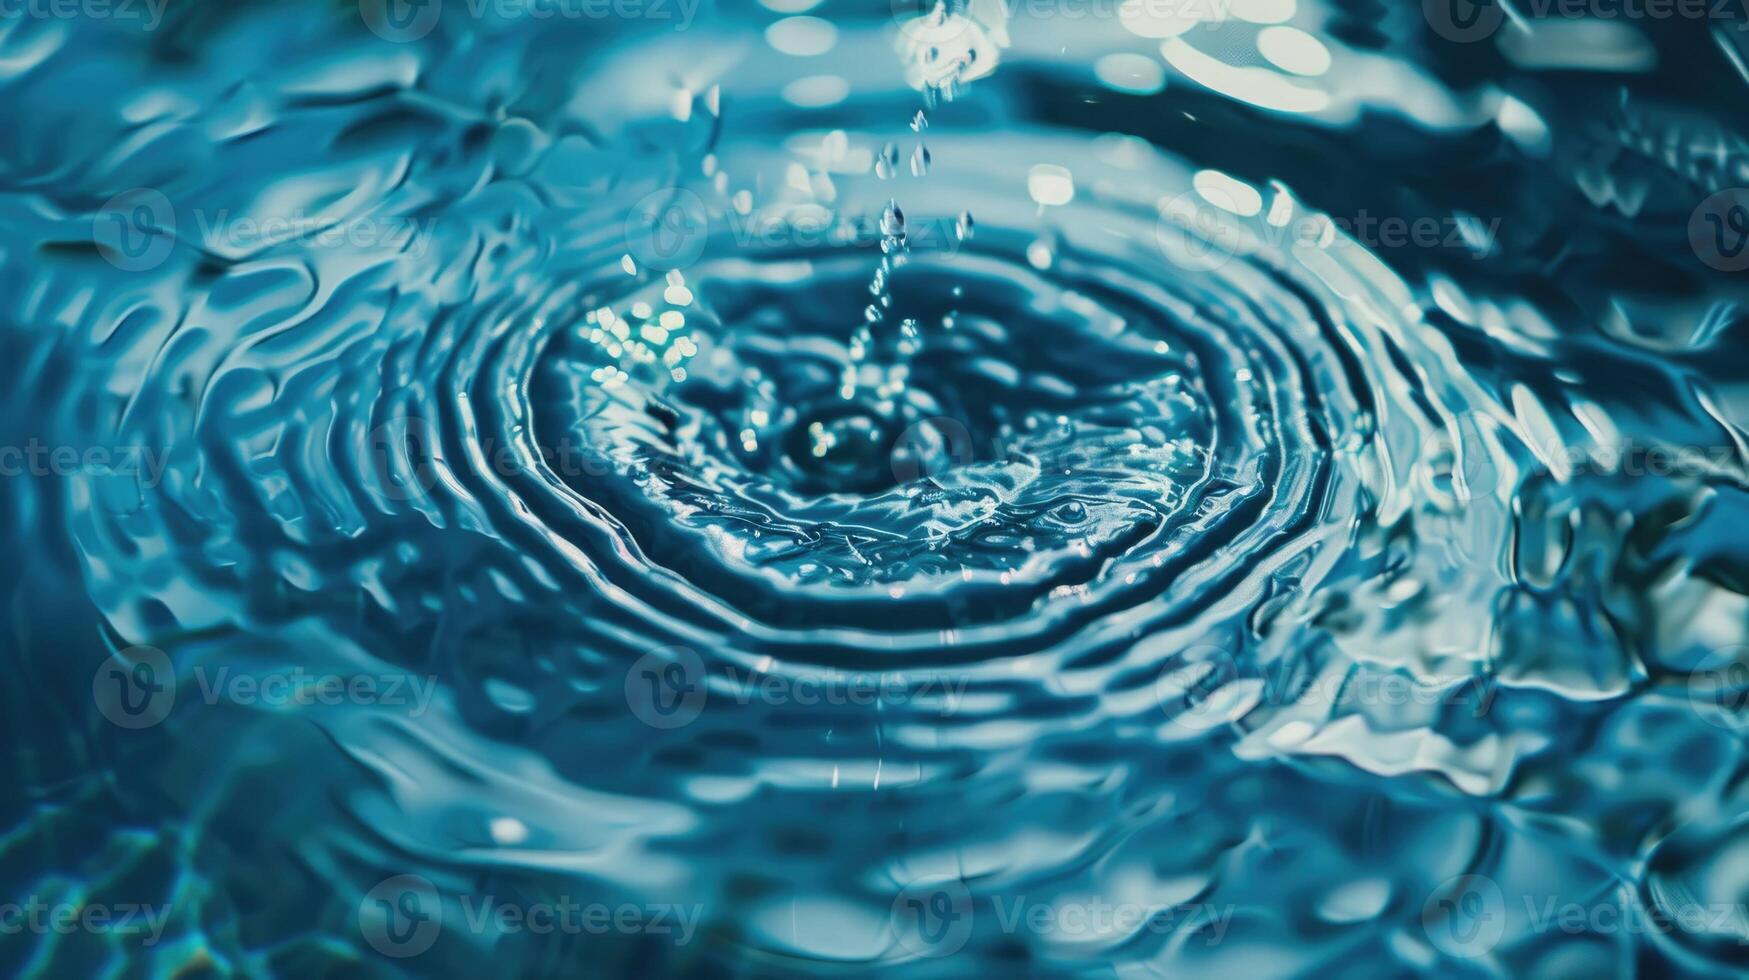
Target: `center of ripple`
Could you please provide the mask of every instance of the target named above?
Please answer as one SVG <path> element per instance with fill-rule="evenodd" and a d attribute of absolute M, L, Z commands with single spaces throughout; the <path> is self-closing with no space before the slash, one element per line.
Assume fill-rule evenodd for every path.
<path fill-rule="evenodd" d="M 683 309 L 665 308 L 660 283 L 552 340 L 530 389 L 542 442 L 580 445 L 592 464 L 560 478 L 620 521 L 647 557 L 731 602 L 791 621 L 856 621 L 899 599 L 913 606 L 917 624 L 1009 615 L 1053 589 L 1084 586 L 1197 512 L 1198 489 L 1209 482 L 1216 409 L 1202 382 L 1198 356 L 1164 309 L 1094 284 L 1048 279 L 1007 260 L 962 255 L 952 262 L 905 265 L 890 281 L 892 304 L 865 332 L 855 315 L 868 301 L 866 263 L 860 256 L 808 261 L 723 261 L 694 270 Z M 654 337 L 695 351 L 678 371 L 645 327 L 666 323 Z"/>

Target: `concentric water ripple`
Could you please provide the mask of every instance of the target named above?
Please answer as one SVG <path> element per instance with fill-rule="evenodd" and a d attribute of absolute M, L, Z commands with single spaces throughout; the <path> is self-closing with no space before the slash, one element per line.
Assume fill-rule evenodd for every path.
<path fill-rule="evenodd" d="M 602 972 L 1037 972 L 1623 972 L 1625 963 L 1725 974 L 1743 963 L 1739 861 L 1744 608 L 1741 320 L 1710 264 L 1664 253 L 1723 172 L 1677 153 L 1647 199 L 1619 154 L 1550 174 L 1531 116 L 1567 167 L 1575 146 L 1640 147 L 1664 116 L 1569 144 L 1549 90 L 1460 94 L 1386 56 L 1338 80 L 1343 112 L 1438 100 L 1439 127 L 1381 122 L 1418 200 L 1450 194 L 1401 143 L 1476 153 L 1552 201 L 1495 236 L 1464 220 L 1440 261 L 1388 250 L 1325 210 L 1359 193 L 1290 114 L 1240 117 L 1213 87 L 1124 95 L 1133 126 L 1176 152 L 1069 117 L 1110 109 L 1063 77 L 1059 38 L 977 32 L 977 86 L 918 126 L 886 17 L 793 25 L 797 44 L 832 40 L 853 99 L 812 106 L 824 83 L 722 53 L 770 37 L 727 16 L 707 33 L 531 31 L 485 18 L 467 43 L 449 43 L 456 11 L 419 32 L 319 26 L 279 9 L 177 20 L 142 61 L 119 35 L 72 59 L 73 28 L 50 23 L 4 37 L 0 73 L 39 142 L 3 157 L 9 444 L 76 448 L 77 464 L 10 483 L 5 527 L 31 567 L 4 578 L 19 640 L 19 718 L 48 732 L 20 754 L 3 854 L 35 892 L 83 902 L 165 901 L 167 938 L 146 950 L 72 940 L 39 956 L 62 971 L 141 961 L 152 971 Z M 555 936 L 473 919 L 486 898 L 525 909 L 576 900 L 673 922 Z M 42 93 L 76 86 L 135 91 L 115 112 L 79 115 L 53 140 Z M 1565 930 L 1545 919 L 1569 907 L 1694 926 Z M 1498 116 L 1441 144 L 1473 102 Z M 151 682 L 148 721 L 126 712 Z"/>

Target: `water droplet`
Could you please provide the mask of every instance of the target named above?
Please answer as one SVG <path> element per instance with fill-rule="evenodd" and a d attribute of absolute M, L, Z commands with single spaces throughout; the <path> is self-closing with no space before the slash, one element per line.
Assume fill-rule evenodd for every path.
<path fill-rule="evenodd" d="M 897 238 L 905 235 L 905 218 L 896 201 L 889 202 L 881 217 L 881 231 L 884 237 L 891 238 Z"/>
<path fill-rule="evenodd" d="M 931 154 L 924 145 L 920 144 L 915 149 L 910 160 L 910 169 L 913 176 L 921 177 L 926 175 L 931 161 Z"/>
<path fill-rule="evenodd" d="M 877 177 L 884 180 L 891 179 L 896 176 L 899 157 L 898 147 L 893 142 L 888 142 L 882 148 L 876 159 L 875 166 L 875 172 Z"/>

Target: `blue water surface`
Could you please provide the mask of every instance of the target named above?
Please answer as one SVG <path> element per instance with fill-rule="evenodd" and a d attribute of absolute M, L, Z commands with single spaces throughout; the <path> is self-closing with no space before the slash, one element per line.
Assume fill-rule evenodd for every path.
<path fill-rule="evenodd" d="M 0 519 L 6 779 L 0 789 L 0 970 L 15 976 L 1739 976 L 1749 965 L 1749 640 L 1749 322 L 1740 303 L 1749 266 L 1748 23 L 1722 7 L 1679 14 L 1334 0 L 960 2 L 449 0 L 338 3 L 129 1 L 0 10 Z"/>

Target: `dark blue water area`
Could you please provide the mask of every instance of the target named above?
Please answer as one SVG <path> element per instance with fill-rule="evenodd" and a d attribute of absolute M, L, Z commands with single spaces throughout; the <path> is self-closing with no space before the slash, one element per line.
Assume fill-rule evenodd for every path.
<path fill-rule="evenodd" d="M 0 972 L 22 976 L 1739 976 L 1749 964 L 1749 809 L 1742 780 L 1749 687 L 1744 277 L 1749 271 L 1748 21 L 1729 9 L 1274 0 L 906 3 L 491 0 L 212 3 L 121 0 L 0 8 L 0 526 L 5 783 L 0 784 Z"/>

